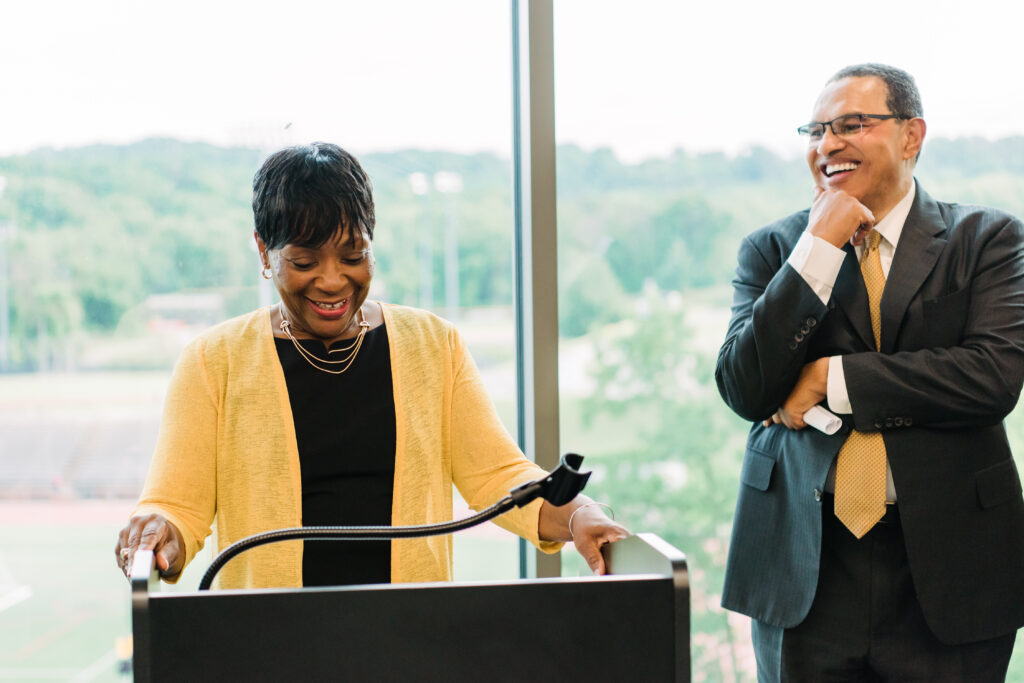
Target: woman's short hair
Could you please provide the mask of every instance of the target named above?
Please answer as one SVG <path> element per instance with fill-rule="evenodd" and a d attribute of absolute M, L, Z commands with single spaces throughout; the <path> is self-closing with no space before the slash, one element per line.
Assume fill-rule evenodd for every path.
<path fill-rule="evenodd" d="M 252 204 L 256 234 L 270 250 L 289 244 L 317 248 L 329 241 L 342 228 L 363 227 L 371 240 L 375 223 L 374 202 L 369 177 L 354 156 L 334 144 L 315 142 L 310 144 L 285 148 L 269 156 L 254 176 Z M 350 239 L 354 240 L 358 230 L 350 230 Z"/>

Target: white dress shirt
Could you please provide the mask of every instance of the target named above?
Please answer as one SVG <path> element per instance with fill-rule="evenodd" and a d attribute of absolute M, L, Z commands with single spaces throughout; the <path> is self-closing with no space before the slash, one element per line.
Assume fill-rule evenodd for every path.
<path fill-rule="evenodd" d="M 787 261 L 803 278 L 818 296 L 824 304 L 828 303 L 846 252 L 822 239 L 804 231 Z M 887 278 L 900 237 L 916 193 L 916 181 L 908 192 L 874 228 L 882 237 L 879 243 L 879 255 L 883 272 Z M 847 390 L 841 355 L 829 358 L 827 385 L 827 402 L 831 411 L 838 414 L 851 414 L 853 410 Z M 896 495 L 891 470 L 887 464 L 887 501 L 896 502 Z M 834 491 L 834 464 L 829 473 L 825 490 Z M 855 248 L 858 260 L 863 257 L 863 243 Z"/>

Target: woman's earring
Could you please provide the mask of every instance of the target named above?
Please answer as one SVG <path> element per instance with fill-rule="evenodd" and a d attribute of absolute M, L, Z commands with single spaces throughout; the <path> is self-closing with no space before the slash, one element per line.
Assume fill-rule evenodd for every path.
<path fill-rule="evenodd" d="M 271 279 L 273 273 L 270 267 L 264 267 L 261 273 L 263 278 L 269 280 Z"/>

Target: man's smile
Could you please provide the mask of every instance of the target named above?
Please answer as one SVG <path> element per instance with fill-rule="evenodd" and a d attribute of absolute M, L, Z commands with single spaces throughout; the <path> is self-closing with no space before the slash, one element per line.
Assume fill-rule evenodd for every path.
<path fill-rule="evenodd" d="M 858 167 L 859 163 L 857 162 L 848 162 L 836 163 L 834 162 L 823 165 L 823 172 L 826 177 L 831 177 L 839 173 L 853 171 Z"/>

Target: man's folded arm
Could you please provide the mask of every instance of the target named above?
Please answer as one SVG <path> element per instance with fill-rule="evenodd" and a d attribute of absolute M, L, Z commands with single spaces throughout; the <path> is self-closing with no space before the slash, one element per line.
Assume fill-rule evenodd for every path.
<path fill-rule="evenodd" d="M 927 348 L 890 354 L 860 353 L 841 356 L 842 369 L 856 429 L 874 430 L 891 419 L 919 426 L 958 428 L 998 423 L 1014 408 L 1024 383 L 1024 226 L 1018 220 L 1012 220 L 993 233 L 980 252 L 975 273 L 969 283 L 969 300 L 963 332 L 955 346 Z"/>
<path fill-rule="evenodd" d="M 748 237 L 742 243 L 739 251 L 731 319 L 725 341 L 720 351 L 716 367 L 716 381 L 723 400 L 739 415 L 753 422 L 769 418 L 788 396 L 808 358 L 807 349 L 828 310 L 826 304 L 808 281 L 787 261 L 788 253 L 765 254 Z"/>

